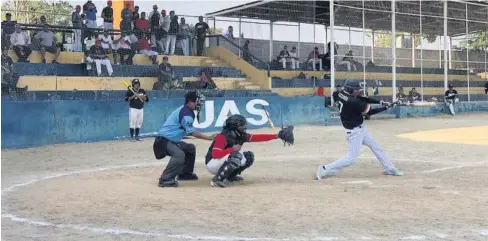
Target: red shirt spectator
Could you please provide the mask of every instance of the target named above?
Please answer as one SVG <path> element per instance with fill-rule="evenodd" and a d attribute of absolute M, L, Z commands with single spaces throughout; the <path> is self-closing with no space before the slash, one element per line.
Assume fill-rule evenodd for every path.
<path fill-rule="evenodd" d="M 145 12 L 142 12 L 141 14 L 141 18 L 140 18 L 135 21 L 135 28 L 136 28 L 144 32 L 147 32 L 149 28 L 149 20 L 145 19 Z"/>
<path fill-rule="evenodd" d="M 139 46 L 139 50 L 151 50 L 148 39 L 144 38 L 140 38 L 138 41 Z"/>

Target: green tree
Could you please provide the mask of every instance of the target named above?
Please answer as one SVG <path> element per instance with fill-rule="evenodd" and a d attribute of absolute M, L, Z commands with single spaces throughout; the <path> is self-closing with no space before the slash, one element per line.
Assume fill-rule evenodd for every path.
<path fill-rule="evenodd" d="M 391 33 L 377 32 L 375 32 L 375 36 L 374 43 L 376 47 L 384 47 L 386 48 L 391 47 L 392 43 L 392 37 Z M 423 35 L 416 34 L 414 38 L 414 44 L 415 46 L 419 46 L 422 38 L 427 40 L 430 44 L 436 41 L 437 37 L 436 35 L 423 34 Z M 411 35 L 408 33 L 396 33 L 397 38 L 403 35 Z"/>
<path fill-rule="evenodd" d="M 461 41 L 461 46 L 464 48 L 481 50 L 485 50 L 488 49 L 488 32 L 482 32 L 478 33 L 470 34 L 468 39 L 467 40 Z"/>
<path fill-rule="evenodd" d="M 51 25 L 70 26 L 71 24 L 71 14 L 74 10 L 74 7 L 68 2 L 70 1 L 62 0 L 57 1 L 51 0 L 8 0 L 2 2 L 2 19 L 4 19 L 6 11 L 12 13 L 12 19 L 20 23 L 28 23 L 32 24 L 38 21 L 39 17 L 43 15 L 46 17 L 47 23 Z"/>

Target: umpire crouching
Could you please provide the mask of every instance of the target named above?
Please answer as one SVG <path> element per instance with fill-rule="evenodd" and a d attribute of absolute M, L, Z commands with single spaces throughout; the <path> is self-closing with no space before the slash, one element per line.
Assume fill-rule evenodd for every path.
<path fill-rule="evenodd" d="M 154 143 L 153 148 L 156 159 L 161 159 L 167 156 L 171 156 L 169 163 L 159 179 L 158 187 L 178 187 L 178 180 L 198 180 L 197 175 L 193 173 L 194 169 L 196 150 L 194 145 L 181 141 L 185 135 L 190 135 L 199 139 L 209 140 L 213 140 L 216 135 L 208 136 L 197 132 L 193 126 L 195 115 L 194 111 L 199 112 L 206 97 L 197 92 L 190 92 L 185 95 L 185 104 L 174 111 L 168 117 L 159 131 Z"/>

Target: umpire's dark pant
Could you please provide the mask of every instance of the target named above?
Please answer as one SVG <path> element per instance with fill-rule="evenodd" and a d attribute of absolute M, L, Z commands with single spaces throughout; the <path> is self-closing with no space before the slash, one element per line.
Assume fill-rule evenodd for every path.
<path fill-rule="evenodd" d="M 161 181 L 167 181 L 174 180 L 177 175 L 185 173 L 193 173 L 194 169 L 195 159 L 196 153 L 196 149 L 194 145 L 183 142 L 176 143 L 168 141 L 167 143 L 167 147 L 166 151 L 167 155 L 171 157 L 167 166 L 161 176 Z"/>

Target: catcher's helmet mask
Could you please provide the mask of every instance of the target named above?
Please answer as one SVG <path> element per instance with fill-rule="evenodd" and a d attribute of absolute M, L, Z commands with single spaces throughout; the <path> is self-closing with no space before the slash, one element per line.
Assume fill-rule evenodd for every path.
<path fill-rule="evenodd" d="M 244 134 L 247 130 L 247 121 L 245 117 L 241 115 L 237 114 L 236 114 L 228 117 L 225 122 L 223 128 L 225 130 L 235 131 L 238 135 L 240 135 Z"/>
<path fill-rule="evenodd" d="M 195 110 L 197 112 L 196 117 L 197 117 L 197 121 L 200 122 L 200 112 L 202 108 L 205 101 L 205 96 L 197 91 L 191 91 L 193 92 L 188 92 L 185 96 L 185 102 L 188 103 L 189 101 L 194 102 L 196 103 Z"/>

